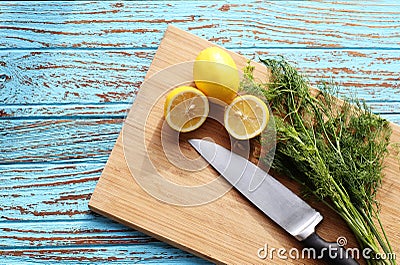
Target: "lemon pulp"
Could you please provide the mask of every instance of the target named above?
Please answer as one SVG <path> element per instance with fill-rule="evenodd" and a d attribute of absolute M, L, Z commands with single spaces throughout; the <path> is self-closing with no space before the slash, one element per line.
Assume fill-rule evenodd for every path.
<path fill-rule="evenodd" d="M 197 89 L 192 87 L 186 86 L 182 86 L 172 90 L 172 91 L 168 93 L 164 106 L 164 116 L 169 126 L 173 129 L 180 132 L 189 132 L 194 130 L 198 128 L 203 124 L 207 117 L 209 112 L 209 105 L 207 97 L 203 93 Z"/>
<path fill-rule="evenodd" d="M 252 138 L 260 134 L 266 127 L 269 120 L 269 111 L 267 105 L 259 98 L 255 96 L 251 95 L 242 95 L 244 96 L 239 96 L 233 100 L 231 104 L 227 107 L 224 113 L 224 123 L 225 127 L 230 135 L 235 138 L 240 140 L 244 140 Z"/>

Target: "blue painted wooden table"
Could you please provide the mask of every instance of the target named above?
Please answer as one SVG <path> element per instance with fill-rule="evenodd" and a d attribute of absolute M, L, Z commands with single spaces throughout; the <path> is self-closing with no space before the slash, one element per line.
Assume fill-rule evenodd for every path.
<path fill-rule="evenodd" d="M 99 263 L 104 262 L 116 264 L 207 264 L 203 260 L 88 211 L 88 202 L 120 130 L 125 116 L 133 101 L 168 24 L 172 24 L 249 57 L 283 55 L 310 77 L 310 83 L 315 84 L 322 78 L 332 78 L 344 88 L 343 93 L 354 93 L 372 106 L 375 112 L 400 125 L 400 5 L 396 1 L 350 2 L 285 2 L 197 1 L 165 1 L 159 2 L 0 2 L 0 264 L 52 264 Z"/>

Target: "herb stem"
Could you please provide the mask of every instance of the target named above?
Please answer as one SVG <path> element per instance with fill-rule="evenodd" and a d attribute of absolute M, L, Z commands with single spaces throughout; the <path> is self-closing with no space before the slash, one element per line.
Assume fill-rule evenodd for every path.
<path fill-rule="evenodd" d="M 260 59 L 269 69 L 271 74 L 270 80 L 265 83 L 255 82 L 252 73 L 253 68 L 249 66 L 245 69 L 245 81 L 242 85 L 242 89 L 248 92 L 261 93 L 270 104 L 275 119 L 277 144 L 272 168 L 292 178 L 304 186 L 305 190 L 312 194 L 335 212 L 342 217 L 354 234 L 358 243 L 362 249 L 369 248 L 375 256 L 381 249 L 386 253 L 391 253 L 392 249 L 380 219 L 375 197 L 382 180 L 382 159 L 387 153 L 387 149 L 391 132 L 388 122 L 372 113 L 365 103 L 356 102 L 357 109 L 352 105 L 350 100 L 339 101 L 330 94 L 334 91 L 334 85 L 325 82 L 316 96 L 311 93 L 306 79 L 298 73 L 296 69 L 283 59 Z M 366 263 L 372 265 L 385 264 L 396 264 L 395 260 L 382 260 L 367 259 Z M 375 218 L 379 225 L 379 229 L 374 222 Z"/>

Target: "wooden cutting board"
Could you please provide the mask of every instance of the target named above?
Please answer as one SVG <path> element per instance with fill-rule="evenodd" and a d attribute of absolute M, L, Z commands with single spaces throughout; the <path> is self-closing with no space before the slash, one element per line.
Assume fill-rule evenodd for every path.
<path fill-rule="evenodd" d="M 164 153 L 161 143 L 161 133 L 163 122 L 163 95 L 176 81 L 174 76 L 160 75 L 162 80 L 155 78 L 157 72 L 170 66 L 189 61 L 193 61 L 201 50 L 214 44 L 174 27 L 170 26 L 166 32 L 145 79 L 148 84 L 142 87 L 129 113 L 125 123 L 89 203 L 91 210 L 155 237 L 170 244 L 216 263 L 237 264 L 322 264 L 318 261 L 301 259 L 279 259 L 276 253 L 265 259 L 258 258 L 258 251 L 267 244 L 271 255 L 271 249 L 286 248 L 287 252 L 292 248 L 300 249 L 302 245 L 261 213 L 233 189 L 211 202 L 194 206 L 182 206 L 165 203 L 151 195 L 142 188 L 142 180 L 152 180 L 155 171 L 170 182 L 192 187 L 208 183 L 216 179 L 223 185 L 215 171 L 208 166 L 200 171 L 192 172 L 178 168 L 169 161 Z M 389 156 L 386 161 L 385 176 L 379 195 L 382 206 L 381 212 L 382 221 L 395 252 L 400 255 L 400 167 L 396 151 L 391 147 Z M 324 220 L 318 227 L 319 234 L 327 240 L 334 241 L 340 236 L 346 237 L 348 241 L 347 247 L 356 247 L 355 239 L 343 221 L 332 211 L 320 203 L 310 202 L 312 206 L 318 209 L 324 216 Z M 200 129 L 179 138 L 179 144 L 183 154 L 193 159 L 199 155 L 186 143 L 187 138 L 211 137 L 215 141 L 225 146 L 229 146 L 228 135 L 221 125 L 213 120 L 208 120 Z M 266 70 L 263 65 L 255 63 L 255 76 L 262 79 L 267 78 Z M 246 64 L 247 59 L 233 52 L 229 52 L 232 56 L 240 69 Z M 175 200 L 181 199 L 184 204 L 187 194 L 173 193 L 167 191 L 164 195 Z M 299 188 L 297 184 L 285 178 L 278 179 L 298 194 Z M 392 142 L 400 142 L 400 127 L 393 124 Z M 179 76 L 183 80 L 191 80 L 190 71 L 183 70 Z M 192 197 L 203 196 L 193 192 Z M 164 190 L 160 184 L 159 190 Z M 126 166 L 129 160 L 130 167 Z"/>

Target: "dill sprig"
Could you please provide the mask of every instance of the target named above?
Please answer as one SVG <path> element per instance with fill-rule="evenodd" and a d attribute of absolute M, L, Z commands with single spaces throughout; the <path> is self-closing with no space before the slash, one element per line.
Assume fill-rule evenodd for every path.
<path fill-rule="evenodd" d="M 389 122 L 372 113 L 370 108 L 363 102 L 353 99 L 337 100 L 338 91 L 336 86 L 329 82 L 323 82 L 318 90 L 310 90 L 308 81 L 288 62 L 282 58 L 261 60 L 269 69 L 271 73 L 269 82 L 265 83 L 254 80 L 252 72 L 253 68 L 248 65 L 245 69 L 245 77 L 242 83 L 242 89 L 248 92 L 262 94 L 269 103 L 275 119 L 277 145 L 272 167 L 276 171 L 292 178 L 301 183 L 307 192 L 312 194 L 331 208 L 344 219 L 355 235 L 361 248 L 368 248 L 372 250 L 371 256 L 382 251 L 386 253 L 393 253 L 380 220 L 379 213 L 379 204 L 375 198 L 382 181 L 382 162 L 387 153 L 387 149 L 391 132 Z M 368 259 L 367 264 L 396 264 L 395 260 L 380 260 Z"/>

